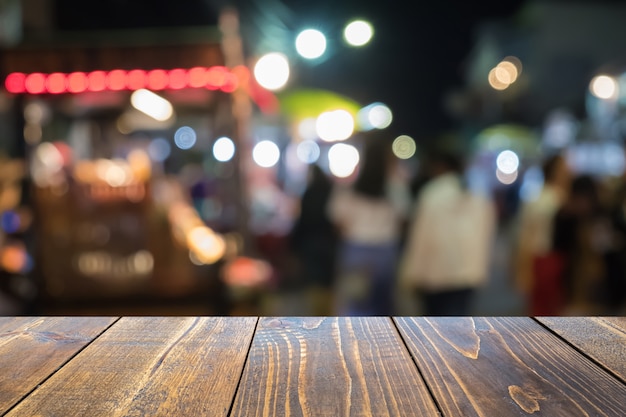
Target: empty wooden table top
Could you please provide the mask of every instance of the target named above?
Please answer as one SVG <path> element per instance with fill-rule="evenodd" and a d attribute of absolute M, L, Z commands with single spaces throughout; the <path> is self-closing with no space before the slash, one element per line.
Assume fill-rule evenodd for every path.
<path fill-rule="evenodd" d="M 0 415 L 15 416 L 422 416 L 626 416 L 626 318 L 612 317 L 573 318 L 481 317 L 25 317 L 0 317 Z"/>

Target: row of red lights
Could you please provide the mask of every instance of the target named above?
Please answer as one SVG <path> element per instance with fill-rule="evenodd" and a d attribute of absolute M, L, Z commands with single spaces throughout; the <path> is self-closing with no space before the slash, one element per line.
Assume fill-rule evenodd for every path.
<path fill-rule="evenodd" d="M 155 69 L 147 71 L 142 69 L 101 71 L 64 73 L 58 72 L 47 74 L 38 72 L 28 74 L 19 72 L 9 73 L 4 82 L 7 92 L 17 94 L 55 94 L 128 90 L 132 91 L 140 89 L 161 90 L 178 90 L 186 88 L 206 88 L 210 90 L 219 90 L 229 93 L 234 91 L 248 80 L 249 71 L 244 65 L 231 69 L 221 66 L 197 67 L 189 69 Z"/>

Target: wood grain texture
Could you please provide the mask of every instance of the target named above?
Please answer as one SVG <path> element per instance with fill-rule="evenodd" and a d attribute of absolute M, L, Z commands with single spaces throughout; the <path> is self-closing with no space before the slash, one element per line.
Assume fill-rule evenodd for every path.
<path fill-rule="evenodd" d="M 0 317 L 0 416 L 4 413 L 53 373 L 73 356 L 83 348 L 117 319 L 113 317 L 85 317 L 81 318 L 65 317 Z"/>
<path fill-rule="evenodd" d="M 209 317 L 124 317 L 113 326 L 10 412 L 8 416 L 37 416 L 41 417 L 74 416 L 152 416 L 226 416 L 231 405 L 258 318 Z"/>
<path fill-rule="evenodd" d="M 530 318 L 517 317 L 505 318 L 440 317 L 422 318 L 395 318 L 396 322 L 425 379 L 445 416 L 527 416 L 533 414 L 552 417 L 599 416 L 623 417 L 626 409 L 626 385 L 602 369 Z"/>
<path fill-rule="evenodd" d="M 439 414 L 415 366 L 390 318 L 380 317 L 358 318 L 334 318 L 313 317 L 309 318 L 264 318 L 260 320 L 233 409 L 232 415 L 244 417 L 266 416 L 435 416 Z"/>
<path fill-rule="evenodd" d="M 626 383 L 626 317 L 541 317 L 536 319 L 615 374 Z"/>

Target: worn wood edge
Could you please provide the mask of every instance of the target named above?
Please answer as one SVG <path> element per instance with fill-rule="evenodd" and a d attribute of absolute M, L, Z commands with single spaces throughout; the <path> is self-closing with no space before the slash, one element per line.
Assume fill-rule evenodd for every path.
<path fill-rule="evenodd" d="M 617 379 L 626 384 L 626 318 L 610 317 L 549 317 L 533 317 L 536 322 L 584 356 L 596 364 Z M 612 335 L 616 337 L 620 336 L 623 340 L 623 356 L 614 360 L 609 350 L 614 346 L 606 344 L 612 339 Z M 593 331 L 595 337 L 592 341 L 588 341 L 588 331 Z"/>
<path fill-rule="evenodd" d="M 37 382 L 33 383 L 32 388 L 28 390 L 19 398 L 18 398 L 4 410 L 0 410 L 0 417 L 9 413 L 38 389 L 42 387 L 45 383 L 84 350 L 119 321 L 121 317 L 117 316 L 95 316 L 93 317 L 71 317 L 71 319 L 88 319 L 92 318 L 103 319 L 111 319 L 111 322 L 105 325 L 83 345 L 77 349 L 65 359 L 61 361 L 50 373 Z M 30 329 L 41 323 L 45 320 L 51 318 L 64 320 L 68 317 L 44 316 L 33 316 L 31 317 L 18 317 L 21 322 L 20 326 L 13 328 L 12 332 L 25 331 Z M 3 335 L 0 332 L 0 337 Z"/>

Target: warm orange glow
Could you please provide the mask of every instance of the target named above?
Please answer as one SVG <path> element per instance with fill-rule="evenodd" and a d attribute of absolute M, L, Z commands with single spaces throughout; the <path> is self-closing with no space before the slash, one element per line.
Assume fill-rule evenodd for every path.
<path fill-rule="evenodd" d="M 215 233 L 209 228 L 205 226 L 197 226 L 190 231 L 187 235 L 187 244 L 190 249 L 198 260 L 205 264 L 212 264 L 221 259 L 225 252 L 226 246 L 223 238 Z"/>
<path fill-rule="evenodd" d="M 509 85 L 509 84 L 501 82 L 498 78 L 496 73 L 497 69 L 498 68 L 494 68 L 489 72 L 488 79 L 489 83 L 491 87 L 497 90 L 502 90 L 506 89 Z"/>
<path fill-rule="evenodd" d="M 223 269 L 223 279 L 228 285 L 248 287 L 265 284 L 270 281 L 272 273 L 272 268 L 266 261 L 240 256 L 227 264 Z"/>
<path fill-rule="evenodd" d="M 24 269 L 26 265 L 27 261 L 27 255 L 24 249 L 20 247 L 16 246 L 6 246 L 0 256 L 0 264 L 2 268 L 11 273 L 18 273 Z"/>

